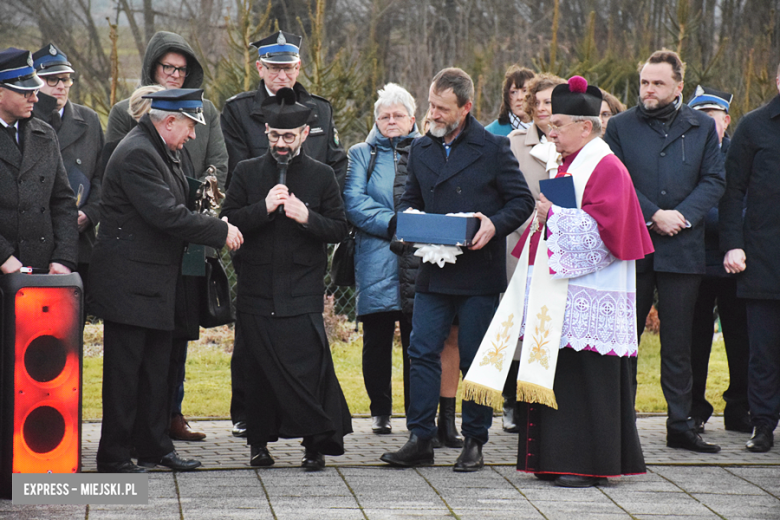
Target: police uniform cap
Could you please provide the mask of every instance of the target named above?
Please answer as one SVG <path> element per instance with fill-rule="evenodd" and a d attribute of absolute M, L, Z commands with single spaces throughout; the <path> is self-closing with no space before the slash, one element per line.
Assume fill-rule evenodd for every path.
<path fill-rule="evenodd" d="M 27 50 L 23 50 L 11 47 L 0 52 L 0 84 L 13 89 L 26 91 L 31 90 L 39 90 L 44 84 L 37 75 L 33 66 L 33 61 L 31 53 Z"/>
<path fill-rule="evenodd" d="M 695 91 L 694 96 L 689 102 L 688 105 L 696 110 L 715 109 L 724 111 L 728 113 L 733 96 L 732 94 L 716 90 L 711 88 L 698 85 Z"/>
<path fill-rule="evenodd" d="M 183 88 L 181 89 L 168 89 L 150 93 L 141 97 L 145 99 L 151 99 L 151 109 L 154 109 L 173 112 L 178 112 L 201 124 L 206 125 L 203 113 L 202 89 L 191 89 Z"/>
<path fill-rule="evenodd" d="M 32 54 L 34 62 L 34 68 L 39 76 L 45 76 L 64 73 L 73 73 L 75 72 L 71 64 L 68 60 L 66 55 L 54 44 L 50 43 Z"/>
<path fill-rule="evenodd" d="M 294 90 L 287 88 L 282 88 L 278 90 L 276 95 L 268 98 L 263 102 L 262 107 L 266 122 L 270 128 L 281 129 L 294 129 L 306 125 L 312 112 L 311 108 L 297 102 L 297 97 Z"/>
<path fill-rule="evenodd" d="M 250 44 L 258 49 L 259 59 L 266 63 L 296 63 L 300 61 L 300 48 L 303 37 L 283 31 L 279 31 L 270 36 Z"/>
<path fill-rule="evenodd" d="M 598 117 L 600 113 L 602 100 L 602 95 L 599 88 L 588 84 L 586 79 L 580 76 L 574 76 L 566 83 L 557 85 L 553 90 L 551 97 L 551 108 L 553 114 L 560 114 L 572 116 L 594 116 Z"/>

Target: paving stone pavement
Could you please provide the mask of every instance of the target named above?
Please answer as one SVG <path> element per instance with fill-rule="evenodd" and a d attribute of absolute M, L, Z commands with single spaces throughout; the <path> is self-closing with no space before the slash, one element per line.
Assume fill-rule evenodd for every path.
<path fill-rule="evenodd" d="M 502 431 L 499 418 L 495 418 L 490 441 L 483 450 L 488 467 L 470 475 L 450 471 L 459 449 L 437 449 L 435 467 L 408 469 L 389 468 L 377 459 L 383 452 L 399 448 L 407 438 L 403 418 L 394 418 L 394 434 L 379 436 L 371 434 L 369 417 L 353 419 L 354 433 L 346 438 L 346 454 L 341 457 L 326 457 L 326 471 L 305 474 L 299 467 L 302 450 L 297 440 L 281 441 L 269 446 L 277 464 L 272 468 L 252 469 L 248 466 L 249 448 L 230 434 L 230 421 L 191 421 L 192 429 L 207 432 L 207 440 L 197 443 L 176 442 L 176 448 L 182 456 L 199 458 L 205 467 L 189 474 L 162 470 L 149 473 L 149 504 L 144 506 L 97 505 L 81 506 L 14 506 L 9 500 L 0 500 L 0 518 L 29 519 L 223 519 L 321 520 L 380 519 L 630 519 L 780 519 L 780 447 L 764 454 L 752 454 L 743 448 L 749 435 L 724 431 L 721 418 L 710 419 L 704 439 L 722 445 L 722 452 L 712 456 L 665 448 L 665 417 L 653 416 L 637 420 L 649 473 L 610 480 L 597 488 L 578 490 L 557 488 L 530 475 L 515 471 L 516 436 Z M 83 471 L 94 472 L 100 423 L 88 423 L 83 425 Z"/>

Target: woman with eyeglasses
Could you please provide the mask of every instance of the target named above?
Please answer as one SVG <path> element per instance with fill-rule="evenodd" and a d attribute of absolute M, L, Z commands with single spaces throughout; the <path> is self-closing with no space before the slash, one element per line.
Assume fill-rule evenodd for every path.
<path fill-rule="evenodd" d="M 530 69 L 513 65 L 506 71 L 503 88 L 502 101 L 497 119 L 485 127 L 486 130 L 496 135 L 508 136 L 513 130 L 526 129 L 532 124 L 530 116 L 525 110 L 525 101 L 528 83 L 535 75 Z"/>
<path fill-rule="evenodd" d="M 363 323 L 363 377 L 369 398 L 373 432 L 379 434 L 391 433 L 392 397 L 391 379 L 392 369 L 392 346 L 396 323 L 400 325 L 404 364 L 404 398 L 407 406 L 409 362 L 407 352 L 411 330 L 411 321 L 403 316 L 398 271 L 398 258 L 390 249 L 390 242 L 394 235 L 396 222 L 393 188 L 397 173 L 399 155 L 397 148 L 400 142 L 419 135 L 415 121 L 416 103 L 411 94 L 399 85 L 389 83 L 378 91 L 379 96 L 374 108 L 375 123 L 366 140 L 350 149 L 344 200 L 348 220 L 356 227 L 355 273 L 358 317 Z"/>
<path fill-rule="evenodd" d="M 618 98 L 601 88 L 602 98 L 603 98 L 599 115 L 601 123 L 601 136 L 603 137 L 605 134 L 609 119 L 614 116 L 626 110 L 626 105 L 619 101 Z"/>

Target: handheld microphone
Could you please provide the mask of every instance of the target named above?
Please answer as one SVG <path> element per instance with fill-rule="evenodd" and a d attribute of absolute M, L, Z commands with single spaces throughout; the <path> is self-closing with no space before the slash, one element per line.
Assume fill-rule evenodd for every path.
<path fill-rule="evenodd" d="M 286 179 L 288 163 L 289 159 L 288 155 L 285 155 L 277 157 L 278 169 L 278 184 L 286 185 Z M 283 205 L 279 205 L 276 212 L 280 215 L 284 215 L 284 209 Z"/>

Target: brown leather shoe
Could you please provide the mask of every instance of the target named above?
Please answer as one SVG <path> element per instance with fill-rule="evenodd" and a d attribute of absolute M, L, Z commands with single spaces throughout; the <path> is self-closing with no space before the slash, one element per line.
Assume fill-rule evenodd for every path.
<path fill-rule="evenodd" d="M 206 434 L 201 432 L 195 432 L 190 430 L 188 422 L 185 419 L 182 414 L 178 414 L 173 416 L 172 415 L 169 432 L 169 436 L 174 440 L 189 441 L 201 441 L 206 438 Z"/>

